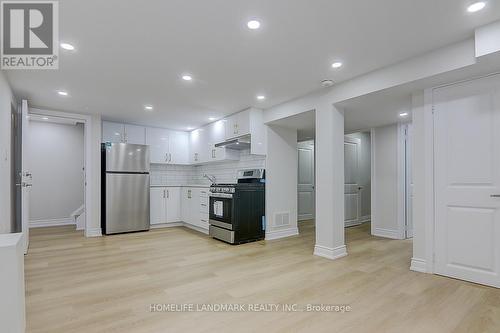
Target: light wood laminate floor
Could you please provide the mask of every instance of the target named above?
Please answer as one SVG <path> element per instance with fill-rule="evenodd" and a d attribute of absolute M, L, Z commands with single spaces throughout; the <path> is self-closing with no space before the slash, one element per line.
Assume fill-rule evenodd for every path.
<path fill-rule="evenodd" d="M 30 249 L 26 259 L 27 332 L 256 332 L 500 332 L 500 290 L 442 277 L 409 271 L 411 241 L 390 240 L 369 236 L 369 224 L 347 229 L 348 257 L 333 261 L 313 256 L 314 226 L 312 222 L 302 222 L 300 226 L 300 236 L 268 242 L 263 241 L 237 246 L 228 245 L 182 227 L 159 229 L 148 232 L 87 239 L 70 227 L 43 228 L 30 230 Z M 259 303 L 300 304 L 348 304 L 352 309 L 347 313 L 325 312 L 150 312 L 151 303 L 170 304 L 252 304 Z"/>

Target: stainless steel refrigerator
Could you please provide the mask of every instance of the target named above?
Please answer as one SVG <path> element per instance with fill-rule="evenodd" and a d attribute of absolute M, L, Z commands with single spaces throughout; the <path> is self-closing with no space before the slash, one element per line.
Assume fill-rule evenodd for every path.
<path fill-rule="evenodd" d="M 148 146 L 122 143 L 103 143 L 101 149 L 101 166 L 102 170 L 101 179 L 101 206 L 101 224 L 103 233 L 107 235 L 111 234 L 150 230 L 150 154 Z"/>

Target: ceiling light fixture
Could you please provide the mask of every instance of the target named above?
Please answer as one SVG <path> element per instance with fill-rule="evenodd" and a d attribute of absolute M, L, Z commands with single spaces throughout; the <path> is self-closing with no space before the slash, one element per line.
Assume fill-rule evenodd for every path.
<path fill-rule="evenodd" d="M 209 117 L 209 119 L 208 117 L 209 121 L 214 121 L 217 119 L 214 117 Z"/>
<path fill-rule="evenodd" d="M 47 117 L 44 117 L 41 119 L 46 121 L 50 119 Z"/>
<path fill-rule="evenodd" d="M 153 111 L 153 106 L 149 105 L 145 105 L 147 106 L 144 106 L 145 110 L 151 111 L 152 109 Z"/>
<path fill-rule="evenodd" d="M 409 115 L 409 113 L 407 112 L 402 112 L 398 115 L 401 117 L 405 117 Z"/>
<path fill-rule="evenodd" d="M 333 81 L 329 79 L 326 79 L 321 81 L 321 85 L 324 87 L 329 87 L 333 86 L 334 82 Z"/>
<path fill-rule="evenodd" d="M 258 95 L 256 98 L 261 101 L 264 100 L 265 100 L 266 97 L 263 95 Z"/>
<path fill-rule="evenodd" d="M 64 91 L 58 91 L 57 93 L 62 96 L 68 96 L 68 92 Z"/>
<path fill-rule="evenodd" d="M 192 79 L 193 79 L 191 75 L 186 74 L 182 76 L 182 79 L 186 81 L 192 81 Z"/>
<path fill-rule="evenodd" d="M 194 130 L 194 128 L 192 127 L 187 127 L 188 132 L 189 131 Z"/>
<path fill-rule="evenodd" d="M 342 62 L 334 62 L 331 66 L 333 67 L 331 68 L 337 69 L 341 67 L 342 67 L 343 63 L 342 65 Z"/>
<path fill-rule="evenodd" d="M 259 29 L 261 24 L 258 20 L 250 20 L 249 22 L 248 20 L 247 26 L 249 29 L 254 30 Z"/>
<path fill-rule="evenodd" d="M 481 1 L 480 2 L 476 2 L 472 4 L 467 7 L 467 11 L 470 13 L 474 13 L 479 11 L 483 9 L 486 5 L 486 3 Z"/>
<path fill-rule="evenodd" d="M 72 51 L 76 49 L 75 48 L 72 44 L 66 43 L 62 42 L 64 43 L 60 43 L 61 48 L 65 49 L 66 50 Z"/>

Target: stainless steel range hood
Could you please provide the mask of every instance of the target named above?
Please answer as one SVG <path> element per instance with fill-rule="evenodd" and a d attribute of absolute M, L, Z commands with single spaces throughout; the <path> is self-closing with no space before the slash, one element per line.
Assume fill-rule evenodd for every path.
<path fill-rule="evenodd" d="M 224 147 L 230 149 L 237 150 L 241 150 L 250 149 L 251 144 L 250 143 L 250 135 L 230 140 L 216 144 L 215 147 L 219 148 L 220 147 Z"/>

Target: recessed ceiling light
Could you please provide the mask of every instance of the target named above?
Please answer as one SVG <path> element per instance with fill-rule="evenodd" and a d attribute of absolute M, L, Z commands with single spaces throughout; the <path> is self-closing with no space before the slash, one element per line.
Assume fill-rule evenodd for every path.
<path fill-rule="evenodd" d="M 62 42 L 64 43 L 60 43 L 61 48 L 66 49 L 64 50 L 69 50 L 71 51 L 75 49 L 75 48 L 72 44 L 66 43 Z"/>
<path fill-rule="evenodd" d="M 153 106 L 149 105 L 145 105 L 147 106 L 144 106 L 145 110 L 151 111 L 152 109 L 153 111 Z"/>
<path fill-rule="evenodd" d="M 407 112 L 402 112 L 398 115 L 401 117 L 405 117 L 409 115 L 409 113 Z"/>
<path fill-rule="evenodd" d="M 209 117 L 209 119 L 208 117 L 209 121 L 214 121 L 217 119 L 214 117 Z"/>
<path fill-rule="evenodd" d="M 43 117 L 42 120 L 46 120 L 45 121 L 50 119 L 47 117 Z"/>
<path fill-rule="evenodd" d="M 471 13 L 477 12 L 483 9 L 486 5 L 486 3 L 481 1 L 480 2 L 476 2 L 472 4 L 467 7 L 467 11 Z"/>
<path fill-rule="evenodd" d="M 335 83 L 332 80 L 326 79 L 321 81 L 321 85 L 324 87 L 330 87 Z"/>
<path fill-rule="evenodd" d="M 182 79 L 186 81 L 192 81 L 192 79 L 193 79 L 191 75 L 186 74 L 182 76 Z"/>
<path fill-rule="evenodd" d="M 249 29 L 254 30 L 259 29 L 261 24 L 258 20 L 250 20 L 249 22 L 248 20 L 247 26 Z"/>
<path fill-rule="evenodd" d="M 194 127 L 187 127 L 188 132 L 189 131 L 194 130 Z"/>
<path fill-rule="evenodd" d="M 64 91 L 58 91 L 57 93 L 62 96 L 68 96 L 68 92 Z"/>
<path fill-rule="evenodd" d="M 343 63 L 342 65 L 342 62 L 333 62 L 331 66 L 336 69 L 342 67 Z"/>
<path fill-rule="evenodd" d="M 259 100 L 265 100 L 266 97 L 263 95 L 258 95 L 256 98 Z"/>

